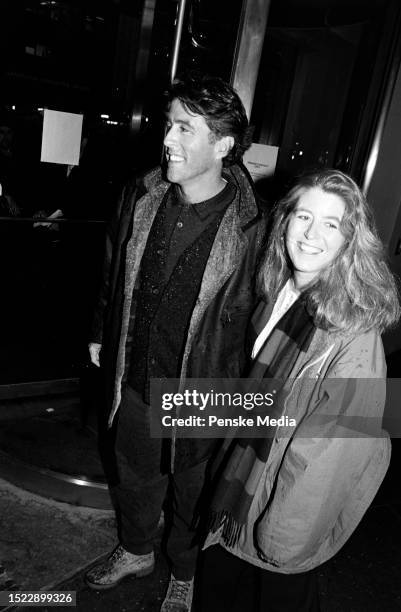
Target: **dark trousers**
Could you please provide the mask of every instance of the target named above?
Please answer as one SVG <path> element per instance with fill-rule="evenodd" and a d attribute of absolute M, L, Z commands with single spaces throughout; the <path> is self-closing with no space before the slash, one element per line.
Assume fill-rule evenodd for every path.
<path fill-rule="evenodd" d="M 282 574 L 259 568 L 248 563 L 228 552 L 218 544 L 209 548 L 202 554 L 200 578 L 196 588 L 195 612 L 320 612 L 317 577 L 316 572 L 312 571 L 299 574 Z"/>
<path fill-rule="evenodd" d="M 193 525 L 198 502 L 204 483 L 206 462 L 179 473 L 171 475 L 161 472 L 162 450 L 162 440 L 150 437 L 150 407 L 142 401 L 141 397 L 129 387 L 125 387 L 119 412 L 116 436 L 116 455 L 119 478 L 119 483 L 115 490 L 119 513 L 121 542 L 125 549 L 136 554 L 146 554 L 152 551 L 162 508 L 169 485 L 172 494 L 170 499 L 171 525 L 167 545 L 167 552 L 172 564 L 172 572 L 177 579 L 188 580 L 193 577 L 198 553 L 198 548 L 194 542 L 196 534 Z"/>

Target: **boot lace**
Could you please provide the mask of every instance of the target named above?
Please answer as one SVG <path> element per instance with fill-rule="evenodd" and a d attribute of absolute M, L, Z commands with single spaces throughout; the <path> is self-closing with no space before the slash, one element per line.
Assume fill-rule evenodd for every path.
<path fill-rule="evenodd" d="M 192 581 L 179 581 L 172 577 L 171 582 L 171 587 L 169 595 L 171 599 L 179 601 L 186 602 L 187 598 L 192 586 Z"/>

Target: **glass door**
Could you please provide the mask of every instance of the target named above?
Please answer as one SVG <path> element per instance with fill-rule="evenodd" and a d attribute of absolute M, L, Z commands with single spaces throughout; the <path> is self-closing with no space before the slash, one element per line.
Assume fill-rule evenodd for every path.
<path fill-rule="evenodd" d="M 297 3 L 292 0 L 272 0 L 252 112 L 251 122 L 255 127 L 254 142 L 279 147 L 275 178 L 260 186 L 267 199 L 274 199 L 292 177 L 307 170 L 322 167 L 336 167 L 361 179 L 386 82 L 386 69 L 395 35 L 394 26 L 400 7 L 391 0 L 361 2 L 353 0 L 348 3 L 306 0 Z"/>

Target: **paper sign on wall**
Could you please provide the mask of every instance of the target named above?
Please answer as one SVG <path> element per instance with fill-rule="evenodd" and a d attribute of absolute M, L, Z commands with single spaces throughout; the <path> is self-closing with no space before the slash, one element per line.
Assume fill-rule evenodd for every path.
<path fill-rule="evenodd" d="M 83 115 L 45 109 L 44 113 L 41 157 L 41 161 L 69 165 L 78 165 L 79 163 Z"/>
<path fill-rule="evenodd" d="M 254 181 L 273 175 L 275 170 L 279 147 L 261 144 L 253 143 L 248 151 L 246 151 L 244 155 L 244 163 L 251 175 Z"/>

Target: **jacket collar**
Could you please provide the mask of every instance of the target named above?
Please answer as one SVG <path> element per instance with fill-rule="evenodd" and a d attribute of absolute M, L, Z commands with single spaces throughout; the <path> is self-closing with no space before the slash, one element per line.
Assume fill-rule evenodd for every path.
<path fill-rule="evenodd" d="M 223 169 L 223 177 L 228 181 L 232 182 L 236 186 L 239 196 L 237 199 L 237 214 L 240 227 L 243 227 L 258 215 L 257 196 L 250 176 L 242 162 Z M 159 198 L 163 196 L 171 184 L 163 178 L 163 172 L 161 167 L 157 167 L 149 172 L 143 177 L 142 184 L 152 199 L 159 201 Z"/>
<path fill-rule="evenodd" d="M 240 226 L 243 227 L 258 215 L 259 211 L 257 205 L 258 197 L 251 178 L 246 168 L 242 163 L 239 163 L 223 169 L 223 176 L 226 180 L 231 181 L 236 185 L 239 196 L 237 207 L 237 212 L 239 220 Z"/>

